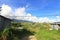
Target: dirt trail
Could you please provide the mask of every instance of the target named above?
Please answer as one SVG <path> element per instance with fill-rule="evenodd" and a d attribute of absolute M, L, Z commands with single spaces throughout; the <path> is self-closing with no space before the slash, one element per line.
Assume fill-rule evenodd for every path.
<path fill-rule="evenodd" d="M 33 35 L 28 35 L 30 36 L 26 36 L 20 40 L 37 40 L 35 36 Z"/>

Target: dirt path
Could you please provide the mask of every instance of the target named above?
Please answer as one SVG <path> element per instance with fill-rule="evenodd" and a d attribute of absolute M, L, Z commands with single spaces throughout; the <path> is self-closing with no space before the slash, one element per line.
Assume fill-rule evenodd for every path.
<path fill-rule="evenodd" d="M 33 35 L 29 35 L 31 36 L 26 36 L 20 40 L 37 40 L 35 36 Z"/>

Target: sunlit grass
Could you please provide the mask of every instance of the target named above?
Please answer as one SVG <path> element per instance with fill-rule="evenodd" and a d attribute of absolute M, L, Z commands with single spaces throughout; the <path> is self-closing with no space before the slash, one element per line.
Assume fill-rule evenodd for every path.
<path fill-rule="evenodd" d="M 51 30 L 53 31 L 47 30 L 41 30 L 35 34 L 37 38 L 37 40 L 60 40 L 60 32 L 59 32 L 56 30 Z"/>
<path fill-rule="evenodd" d="M 21 23 L 12 23 L 12 27 L 9 29 L 5 29 L 1 32 L 0 33 L 1 36 L 0 37 L 4 39 L 3 40 L 9 39 L 12 40 L 19 40 L 25 36 L 30 35 L 35 35 L 37 39 L 38 40 L 60 40 L 60 30 L 56 31 L 58 30 L 49 30 L 50 26 L 50 24 L 42 23 L 44 24 L 40 23 L 32 23 L 25 22 Z M 14 29 L 19 27 L 23 27 L 25 29 L 22 30 L 18 29 Z"/>

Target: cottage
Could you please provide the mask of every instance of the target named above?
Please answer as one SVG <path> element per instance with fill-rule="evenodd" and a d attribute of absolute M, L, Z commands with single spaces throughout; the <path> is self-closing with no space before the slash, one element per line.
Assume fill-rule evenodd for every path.
<path fill-rule="evenodd" d="M 8 28 L 11 27 L 11 20 L 10 19 L 0 15 L 0 30 L 1 30 L 6 27 Z"/>

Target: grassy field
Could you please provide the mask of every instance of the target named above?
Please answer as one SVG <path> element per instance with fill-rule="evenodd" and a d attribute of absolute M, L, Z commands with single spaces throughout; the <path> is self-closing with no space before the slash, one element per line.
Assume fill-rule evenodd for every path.
<path fill-rule="evenodd" d="M 60 31 L 58 30 L 59 31 L 55 30 L 47 30 L 50 28 L 50 24 L 48 23 L 42 23 L 44 24 L 40 23 L 32 23 L 24 22 L 19 24 L 23 25 L 21 26 L 23 27 L 32 33 L 36 36 L 37 40 L 60 40 Z"/>
<path fill-rule="evenodd" d="M 40 30 L 35 34 L 37 38 L 37 40 L 60 40 L 60 31 L 54 30 L 51 31 L 47 30 Z"/>
<path fill-rule="evenodd" d="M 21 40 L 21 38 L 22 38 L 29 35 L 34 35 L 35 36 L 37 40 L 60 40 L 60 30 L 47 30 L 50 28 L 50 24 L 48 23 L 36 23 L 26 22 L 23 22 L 19 23 L 12 23 L 12 27 L 10 29 L 6 29 L 1 32 L 0 33 L 0 39 L 3 40 Z M 23 27 L 24 29 L 23 30 L 17 29 L 19 30 L 15 29 L 19 27 Z M 28 37 L 27 39 L 29 40 Z"/>

